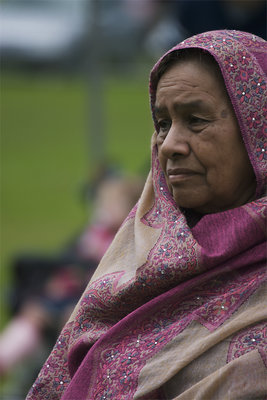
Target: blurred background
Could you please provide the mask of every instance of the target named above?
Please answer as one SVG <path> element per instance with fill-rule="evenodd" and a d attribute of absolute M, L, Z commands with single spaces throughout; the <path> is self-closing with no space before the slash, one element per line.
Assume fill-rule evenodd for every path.
<path fill-rule="evenodd" d="M 241 29 L 266 38 L 266 2 L 261 0 L 168 1 L 160 0 L 0 0 L 1 109 L 1 280 L 0 389 L 1 399 L 18 400 L 24 398 L 69 314 L 120 225 L 139 197 L 150 166 L 150 140 L 153 129 L 150 113 L 148 93 L 149 72 L 155 61 L 169 48 L 190 35 L 213 29 Z"/>

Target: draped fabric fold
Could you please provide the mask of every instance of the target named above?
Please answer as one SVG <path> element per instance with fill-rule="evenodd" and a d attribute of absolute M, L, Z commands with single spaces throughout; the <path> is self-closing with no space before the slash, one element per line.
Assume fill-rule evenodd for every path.
<path fill-rule="evenodd" d="M 195 220 L 195 213 L 188 214 L 178 208 L 171 195 L 158 160 L 155 134 L 152 138 L 152 167 L 140 199 L 123 224 L 92 278 L 28 395 L 27 400 L 72 400 L 136 399 L 144 400 L 177 399 L 181 400 L 264 399 L 267 393 L 266 378 L 266 289 L 266 199 L 265 195 L 267 147 L 264 127 L 266 115 L 264 96 L 266 89 L 264 66 L 265 42 L 256 36 L 242 32 L 227 30 L 207 32 L 185 40 L 170 51 L 194 47 L 201 48 L 213 55 L 221 69 L 229 96 L 233 105 L 244 141 L 257 181 L 256 199 L 240 207 L 217 213 L 205 215 Z M 157 63 L 151 73 L 150 89 L 152 114 L 155 101 Z"/>

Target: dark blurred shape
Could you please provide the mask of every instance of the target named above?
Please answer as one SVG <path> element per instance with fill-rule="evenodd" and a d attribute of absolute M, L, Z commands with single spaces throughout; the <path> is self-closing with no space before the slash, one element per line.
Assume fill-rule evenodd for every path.
<path fill-rule="evenodd" d="M 173 10 L 176 15 L 177 20 L 179 20 L 186 30 L 189 36 L 205 31 L 221 29 L 231 29 L 240 30 L 252 33 L 266 39 L 266 0 L 201 0 L 178 0 L 173 2 L 172 1 Z"/>
<path fill-rule="evenodd" d="M 82 280 L 86 279 L 91 276 L 96 266 L 96 262 L 91 261 L 84 262 L 73 256 L 65 255 L 61 253 L 50 256 L 46 254 L 41 254 L 27 253 L 18 255 L 14 260 L 13 267 L 14 285 L 12 291 L 12 295 L 10 299 L 11 312 L 14 314 L 20 312 L 22 305 L 30 299 L 33 301 L 41 296 L 44 296 L 44 288 L 49 280 L 54 276 L 55 272 L 63 269 L 67 271 L 69 270 L 76 269 L 82 277 Z M 68 296 L 72 297 L 73 293 L 76 296 L 80 294 L 80 285 L 75 285 L 76 290 L 68 290 Z"/>

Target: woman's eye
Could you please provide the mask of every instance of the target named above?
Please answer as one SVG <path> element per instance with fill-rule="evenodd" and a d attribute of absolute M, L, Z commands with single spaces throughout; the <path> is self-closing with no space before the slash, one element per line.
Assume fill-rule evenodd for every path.
<path fill-rule="evenodd" d="M 208 120 L 195 116 L 193 116 L 193 115 L 188 118 L 190 124 L 194 125 L 198 125 L 207 123 L 208 121 Z"/>
<path fill-rule="evenodd" d="M 159 129 L 159 131 L 164 132 L 168 132 L 170 128 L 171 124 L 171 121 L 167 120 L 161 120 L 157 122 Z"/>

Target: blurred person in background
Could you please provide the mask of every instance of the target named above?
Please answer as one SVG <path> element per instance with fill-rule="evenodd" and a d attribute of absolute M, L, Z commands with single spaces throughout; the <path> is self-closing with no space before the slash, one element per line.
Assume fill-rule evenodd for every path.
<path fill-rule="evenodd" d="M 266 399 L 266 310 L 263 306 L 266 290 L 266 206 L 267 146 L 265 133 L 266 121 L 266 41 L 252 34 L 234 30 L 220 30 L 202 33 L 184 40 L 169 51 L 155 64 L 150 76 L 150 99 L 155 131 L 152 137 L 152 166 L 139 201 L 129 214 L 95 272 L 70 318 L 64 328 L 28 395 L 27 400 L 60 400 L 179 399 L 224 400 L 226 395 L 232 399 Z"/>
<path fill-rule="evenodd" d="M 74 252 L 78 254 L 81 259 L 86 260 L 93 260 L 98 264 L 113 240 L 115 235 L 123 221 L 129 212 L 136 203 L 140 195 L 143 185 L 143 179 L 136 177 L 126 177 L 112 176 L 104 179 L 102 183 L 97 188 L 96 195 L 93 204 L 93 214 L 90 219 L 90 223 L 86 229 L 82 232 L 74 246 Z"/>
<path fill-rule="evenodd" d="M 136 203 L 140 195 L 143 185 L 143 179 L 135 176 L 107 175 L 96 182 L 91 216 L 88 223 L 80 234 L 59 252 L 52 257 L 35 255 L 19 257 L 15 260 L 14 266 L 15 284 L 13 290 L 13 309 L 15 314 L 0 336 L 0 376 L 7 376 L 17 367 L 23 363 L 23 370 L 28 364 L 28 374 L 23 375 L 24 382 L 12 382 L 10 392 L 14 395 L 14 390 L 21 393 L 28 387 L 35 374 L 50 351 L 51 347 L 82 293 L 93 272 L 114 238 L 117 231 L 129 212 Z M 33 363 L 32 357 L 36 359 L 36 363 Z"/>

